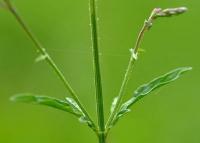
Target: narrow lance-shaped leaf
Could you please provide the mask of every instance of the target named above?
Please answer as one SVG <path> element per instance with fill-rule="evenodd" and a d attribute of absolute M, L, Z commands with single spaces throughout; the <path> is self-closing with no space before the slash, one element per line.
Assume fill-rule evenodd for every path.
<path fill-rule="evenodd" d="M 178 68 L 170 72 L 155 79 L 146 84 L 143 85 L 136 89 L 136 90 L 133 95 L 133 97 L 123 104 L 122 105 L 119 111 L 116 115 L 110 127 L 111 127 L 116 124 L 116 123 L 120 117 L 121 117 L 127 113 L 131 111 L 130 108 L 131 106 L 142 98 L 144 97 L 156 89 L 160 87 L 170 83 L 174 81 L 179 78 L 182 74 L 192 69 L 191 67 L 180 67 L 182 68 Z"/>
<path fill-rule="evenodd" d="M 67 97 L 66 100 L 62 100 L 46 96 L 36 95 L 28 93 L 21 93 L 23 94 L 18 94 L 14 96 L 11 97 L 11 100 L 17 102 L 30 103 L 34 104 L 43 105 L 58 109 L 64 111 L 68 112 L 74 115 L 78 118 L 81 123 L 85 123 L 90 127 L 94 129 L 95 128 L 88 118 L 85 115 L 82 111 L 81 109 L 74 99 L 72 98 Z"/>
<path fill-rule="evenodd" d="M 17 102 L 31 103 L 33 104 L 44 105 L 61 110 L 71 113 L 78 117 L 81 117 L 83 115 L 81 110 L 79 109 L 77 103 L 76 106 L 72 106 L 75 104 L 75 102 L 74 100 L 70 98 L 70 100 L 64 101 L 65 100 L 56 99 L 51 97 L 36 95 L 28 93 L 21 93 L 23 94 L 18 94 L 14 96 L 11 97 L 11 100 Z"/>

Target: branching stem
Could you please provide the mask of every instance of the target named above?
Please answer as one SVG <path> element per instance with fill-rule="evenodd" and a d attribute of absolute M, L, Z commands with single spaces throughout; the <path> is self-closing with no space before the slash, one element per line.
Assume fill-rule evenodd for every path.
<path fill-rule="evenodd" d="M 43 56 L 44 56 L 46 61 L 52 68 L 56 73 L 57 75 L 63 83 L 66 88 L 70 94 L 74 99 L 77 103 L 85 115 L 89 120 L 91 123 L 93 128 L 92 128 L 96 133 L 97 131 L 95 130 L 97 130 L 94 123 L 87 112 L 84 107 L 81 103 L 76 93 L 72 88 L 69 83 L 66 79 L 64 75 L 61 71 L 57 66 L 53 60 L 50 56 L 46 51 L 46 50 L 37 39 L 33 34 L 19 14 L 9 0 L 4 0 L 6 6 L 11 13 L 16 19 L 17 21 L 28 36 L 34 44 L 36 48 L 37 51 Z"/>
<path fill-rule="evenodd" d="M 113 111 L 110 116 L 106 125 L 106 133 L 107 135 L 111 127 L 113 121 L 115 117 L 117 112 L 119 109 L 125 93 L 127 85 L 132 73 L 135 62 L 137 59 L 138 51 L 141 43 L 144 36 L 145 31 L 147 31 L 152 25 L 153 18 L 154 14 L 154 11 L 153 11 L 150 16 L 148 20 L 145 20 L 144 24 L 140 31 L 138 35 L 134 49 L 131 49 L 131 55 L 127 69 L 121 86 L 120 89 L 116 103 L 115 107 Z"/>
<path fill-rule="evenodd" d="M 150 29 L 154 20 L 161 17 L 168 17 L 181 14 L 187 11 L 187 7 L 170 8 L 162 10 L 161 8 L 155 8 L 152 12 L 150 16 L 144 23 L 138 35 L 134 48 L 129 51 L 131 51 L 131 55 L 126 72 L 125 73 L 123 81 L 119 91 L 118 97 L 116 98 L 114 107 L 110 116 L 105 126 L 104 121 L 104 106 L 102 89 L 100 65 L 99 56 L 98 22 L 97 11 L 97 0 L 89 0 L 90 14 L 90 19 L 91 37 L 92 41 L 93 61 L 94 66 L 95 84 L 96 104 L 98 123 L 97 127 L 84 107 L 81 103 L 76 93 L 71 86 L 61 71 L 57 66 L 46 50 L 34 35 L 11 3 L 10 0 L 3 0 L 3 7 L 5 6 L 15 18 L 25 32 L 34 44 L 36 48 L 37 52 L 41 54 L 43 58 L 52 68 L 63 83 L 65 87 L 76 102 L 79 106 L 85 116 L 83 117 L 87 118 L 88 124 L 97 135 L 100 143 L 106 143 L 106 138 L 108 133 L 112 127 L 117 116 L 118 111 L 120 110 L 120 106 L 126 91 L 127 85 L 131 76 L 138 55 L 138 51 L 143 38 L 146 31 Z"/>

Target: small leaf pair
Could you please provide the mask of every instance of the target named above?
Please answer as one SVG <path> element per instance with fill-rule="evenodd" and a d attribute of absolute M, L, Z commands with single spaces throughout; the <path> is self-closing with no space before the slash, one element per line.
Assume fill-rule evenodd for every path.
<path fill-rule="evenodd" d="M 108 127 L 110 128 L 114 126 L 116 124 L 120 117 L 124 116 L 127 113 L 131 111 L 130 108 L 130 107 L 144 97 L 149 94 L 156 89 L 172 82 L 179 78 L 182 74 L 192 69 L 191 67 L 180 67 L 182 68 L 178 68 L 170 72 L 155 79 L 146 84 L 143 85 L 136 89 L 136 90 L 133 95 L 131 99 L 122 104 L 119 110 L 115 116 L 115 117 L 112 122 L 110 126 Z M 114 107 L 115 109 L 116 102 L 118 97 L 117 97 L 115 98 L 114 99 L 111 108 L 111 112 L 113 112 Z"/>

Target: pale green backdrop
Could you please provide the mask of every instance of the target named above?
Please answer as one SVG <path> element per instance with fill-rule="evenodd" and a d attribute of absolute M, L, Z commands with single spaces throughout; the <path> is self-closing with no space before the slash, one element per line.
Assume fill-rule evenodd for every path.
<path fill-rule="evenodd" d="M 119 123 L 112 131 L 108 139 L 110 143 L 200 143 L 200 75 L 200 48 L 199 44 L 200 40 L 199 36 L 200 30 L 200 0 L 104 0 L 99 0 L 98 7 L 101 49 L 101 61 L 103 84 L 103 91 L 105 100 L 106 118 L 108 117 L 109 109 L 112 99 L 117 95 L 130 54 L 129 49 L 133 47 L 136 36 L 145 19 L 154 7 L 160 7 L 164 8 L 182 6 L 186 6 L 190 9 L 186 14 L 176 17 L 159 20 L 154 24 L 152 29 L 146 35 L 143 44 L 140 46 L 146 51 L 140 56 L 135 68 L 135 70 L 130 82 L 126 98 L 130 97 L 136 87 L 151 79 L 172 69 L 181 66 L 192 66 L 193 70 L 174 83 L 155 92 L 137 104 L 132 109 L 133 111 L 124 118 Z M 9 97 L 15 93 L 26 92 L 32 92 L 62 98 L 69 96 L 63 86 L 54 73 L 45 62 L 35 63 L 34 60 L 37 56 L 33 45 L 11 15 L 7 11 L 0 9 L 0 143 L 97 143 L 95 135 L 86 126 L 81 124 L 72 116 L 61 111 L 44 107 L 10 102 Z M 91 46 L 89 26 L 88 0 L 13 0 L 18 9 L 35 34 L 40 39 L 78 93 L 80 98 L 94 119 L 95 119 L 95 101 L 93 81 Z"/>

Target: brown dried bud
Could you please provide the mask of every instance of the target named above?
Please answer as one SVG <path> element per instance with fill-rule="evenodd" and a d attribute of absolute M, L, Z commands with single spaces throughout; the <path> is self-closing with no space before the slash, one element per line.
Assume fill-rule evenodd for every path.
<path fill-rule="evenodd" d="M 158 10 L 154 12 L 154 16 L 153 17 L 154 19 L 160 17 L 169 17 L 174 15 L 178 15 L 183 13 L 187 11 L 188 9 L 185 7 L 179 7 L 177 8 L 168 8 L 163 10 L 159 9 Z"/>

